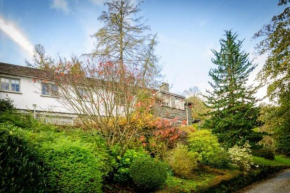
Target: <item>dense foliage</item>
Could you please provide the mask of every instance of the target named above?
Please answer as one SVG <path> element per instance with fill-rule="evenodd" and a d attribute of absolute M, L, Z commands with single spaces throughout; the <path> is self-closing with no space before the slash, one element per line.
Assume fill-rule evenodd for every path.
<path fill-rule="evenodd" d="M 14 192 L 95 192 L 101 192 L 102 184 L 102 178 L 107 174 L 110 169 L 110 158 L 107 152 L 104 141 L 97 135 L 79 130 L 64 132 L 55 127 L 34 121 L 30 129 L 17 127 L 9 123 L 2 123 L 0 128 L 1 132 L 1 154 L 1 174 L 6 174 L 1 176 L 1 182 L 3 185 L 3 189 L 15 190 Z"/>
<path fill-rule="evenodd" d="M 273 150 L 268 147 L 262 147 L 264 148 L 258 149 L 253 151 L 253 155 L 267 159 L 274 160 L 275 155 L 273 151 Z"/>
<path fill-rule="evenodd" d="M 0 192 L 21 192 L 25 193 L 36 192 L 45 192 L 46 179 L 44 177 L 43 172 L 44 172 L 39 155 L 35 148 L 24 138 L 22 133 L 20 129 L 10 124 L 5 124 L 1 123 L 0 126 L 0 184 Z"/>
<path fill-rule="evenodd" d="M 131 166 L 130 169 L 130 175 L 134 181 L 136 185 L 140 187 L 142 191 L 146 190 L 148 191 L 151 190 L 155 190 L 159 188 L 164 184 L 167 178 L 167 173 L 165 165 L 161 162 L 155 159 L 151 158 L 141 158 L 139 159 L 134 161 Z"/>
<path fill-rule="evenodd" d="M 252 146 L 262 139 L 262 136 L 252 130 L 258 125 L 257 118 L 259 113 L 259 109 L 255 107 L 256 100 L 254 96 L 256 89 L 251 86 L 246 86 L 249 75 L 256 67 L 248 58 L 249 54 L 241 50 L 243 41 L 236 40 L 238 36 L 231 31 L 226 31 L 225 38 L 220 40 L 221 47 L 219 51 L 212 50 L 215 56 L 212 61 L 216 66 L 216 68 L 210 70 L 209 74 L 213 80 L 210 84 L 213 90 L 211 91 L 207 91 L 206 99 L 207 99 L 206 103 L 207 107 L 211 109 L 208 114 L 211 118 L 205 121 L 205 127 L 211 129 L 218 137 L 220 141 L 228 147 L 231 147 L 236 144 L 242 145 L 248 140 Z"/>
<path fill-rule="evenodd" d="M 50 191 L 55 192 L 101 192 L 102 183 L 102 174 L 100 171 L 100 167 L 99 160 L 92 154 L 91 147 L 87 144 L 82 143 L 78 142 L 73 142 L 64 137 L 59 139 L 53 143 L 44 143 L 40 150 L 44 158 L 45 167 L 47 171 L 48 183 Z"/>
<path fill-rule="evenodd" d="M 255 34 L 254 38 L 263 38 L 260 42 L 257 47 L 259 54 L 268 53 L 267 59 L 259 75 L 261 82 L 268 84 L 267 91 L 271 101 L 277 104 L 276 110 L 272 113 L 272 117 L 266 121 L 266 125 L 268 122 L 272 122 L 273 129 L 278 136 L 276 139 L 278 143 L 277 147 L 277 151 L 286 155 L 290 155 L 290 147 L 289 149 L 290 137 L 289 133 L 290 131 L 290 70 L 290 58 L 289 54 L 290 36 L 290 13 L 289 0 L 279 0 L 279 6 L 286 6 L 283 12 L 278 15 L 274 16 L 269 24 L 263 26 L 263 28 Z"/>
<path fill-rule="evenodd" d="M 130 180 L 130 176 L 129 169 L 134 160 L 142 158 L 146 158 L 150 157 L 144 150 L 140 149 L 139 151 L 132 149 L 127 149 L 123 156 L 117 156 L 117 163 L 116 170 L 113 177 L 115 182 L 124 183 L 129 181 Z"/>
<path fill-rule="evenodd" d="M 184 145 L 178 144 L 177 147 L 170 151 L 167 155 L 166 160 L 173 170 L 174 174 L 182 178 L 187 178 L 191 177 L 194 169 L 197 169 L 199 157 L 199 154 L 196 152 L 192 152 L 188 151 L 188 147 Z"/>
<path fill-rule="evenodd" d="M 12 100 L 8 98 L 3 98 L 5 99 L 0 99 L 0 114 L 7 111 L 11 112 L 14 108 L 13 102 Z"/>
<path fill-rule="evenodd" d="M 191 151 L 199 153 L 201 157 L 201 163 L 207 165 L 215 167 L 222 168 L 227 166 L 229 162 L 228 154 L 227 153 L 220 145 L 216 136 L 211 133 L 211 131 L 207 130 L 198 130 L 190 134 L 188 140 L 189 148 Z"/>

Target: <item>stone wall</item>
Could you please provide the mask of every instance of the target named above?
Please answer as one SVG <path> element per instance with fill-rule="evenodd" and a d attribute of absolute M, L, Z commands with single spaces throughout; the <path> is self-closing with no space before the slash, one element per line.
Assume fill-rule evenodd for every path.
<path fill-rule="evenodd" d="M 160 106 L 162 107 L 158 107 L 158 109 L 155 109 L 155 115 L 162 118 L 171 119 L 177 118 L 178 119 L 177 123 L 180 124 L 185 120 L 186 122 L 187 118 L 187 112 L 186 110 L 176 109 L 178 108 L 173 108 L 166 106 Z M 189 124 L 190 126 L 193 120 L 191 108 L 188 108 L 188 116 Z"/>

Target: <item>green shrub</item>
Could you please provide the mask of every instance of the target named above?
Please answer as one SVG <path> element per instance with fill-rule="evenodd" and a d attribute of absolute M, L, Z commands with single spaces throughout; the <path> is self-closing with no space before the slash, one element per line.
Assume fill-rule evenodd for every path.
<path fill-rule="evenodd" d="M 145 152 L 142 149 L 138 151 L 133 149 L 128 149 L 122 157 L 121 156 L 117 156 L 117 162 L 116 171 L 114 174 L 114 180 L 115 182 L 124 183 L 129 181 L 130 180 L 130 176 L 129 169 L 134 160 L 142 158 L 149 158 L 150 156 Z"/>
<path fill-rule="evenodd" d="M 109 172 L 113 170 L 113 162 L 115 162 L 115 161 L 114 157 L 110 156 L 109 151 L 109 149 L 104 139 L 96 130 L 86 131 L 85 131 L 81 129 L 72 128 L 65 132 L 65 135 L 68 135 L 69 139 L 73 141 L 79 141 L 79 140 L 84 143 L 90 144 L 91 150 L 92 152 L 99 161 L 99 165 L 100 169 L 104 176 L 108 174 Z"/>
<path fill-rule="evenodd" d="M 201 163 L 207 165 L 214 167 L 221 168 L 227 167 L 229 163 L 229 156 L 227 152 L 221 147 L 216 136 L 211 133 L 211 131 L 207 130 L 199 130 L 190 134 L 188 139 L 188 143 L 190 151 L 196 152 L 200 154 L 201 158 Z"/>
<path fill-rule="evenodd" d="M 78 129 L 74 129 L 69 131 L 64 131 L 56 127 L 33 120 L 28 128 L 20 122 L 19 123 L 24 129 L 12 125 L 11 122 L 15 123 L 14 118 L 20 120 L 22 116 L 17 116 L 17 114 L 6 115 L 13 121 L 6 121 L 0 125 L 5 125 L 6 129 L 3 133 L 4 127 L 0 127 L 1 138 L 0 139 L 0 162 L 1 184 L 0 192 L 92 192 L 101 192 L 102 182 L 102 177 L 108 173 L 111 167 L 111 162 L 112 158 L 109 156 L 108 149 L 102 137 L 95 132 L 86 132 Z M 4 121 L 1 116 L 7 112 L 0 114 L 0 121 Z M 2 191 L 2 184 L 5 184 L 4 189 L 9 191 Z M 11 139 L 10 135 L 17 136 Z M 13 145 L 13 143 L 19 143 L 19 145 Z M 3 172 L 7 175 L 2 175 Z"/>
<path fill-rule="evenodd" d="M 241 170 L 248 171 L 251 169 L 251 165 L 255 164 L 253 162 L 253 161 L 251 153 L 250 146 L 248 143 L 245 143 L 244 146 L 240 146 L 242 147 L 235 145 L 234 147 L 230 148 L 229 147 L 229 152 L 230 156 L 231 164 L 234 168 L 237 168 Z"/>
<path fill-rule="evenodd" d="M 266 159 L 273 160 L 274 160 L 274 158 L 275 156 L 273 151 L 268 147 L 263 147 L 263 148 L 256 150 L 253 151 L 253 155 L 260 157 L 262 157 Z"/>
<path fill-rule="evenodd" d="M 79 130 L 69 131 L 65 132 L 58 129 L 56 127 L 43 124 L 39 124 L 37 129 L 35 129 L 29 133 L 29 138 L 33 144 L 39 151 L 43 158 L 43 162 L 46 170 L 47 181 L 49 192 L 101 192 L 102 182 L 102 177 L 107 174 L 110 163 L 107 159 L 109 159 L 109 155 L 106 151 L 106 147 L 103 140 L 99 136 L 92 133 Z"/>
<path fill-rule="evenodd" d="M 290 134 L 287 134 L 286 132 L 284 133 L 278 137 L 277 142 L 277 150 L 278 152 L 287 156 L 290 156 Z"/>
<path fill-rule="evenodd" d="M 0 126 L 0 192 L 28 192 L 26 193 L 35 192 L 44 192 L 45 184 L 45 179 L 43 175 L 43 170 L 39 156 L 37 152 L 29 143 L 25 138 L 20 128 L 16 127 L 11 124 L 6 123 L 6 124 L 1 123 Z"/>
<path fill-rule="evenodd" d="M 148 191 L 157 189 L 164 184 L 167 178 L 167 173 L 165 165 L 161 162 L 155 159 L 151 158 L 141 158 L 139 159 L 134 161 L 131 166 L 129 171 L 130 173 L 130 177 L 135 181 L 133 182 L 143 190 L 147 190 Z"/>
<path fill-rule="evenodd" d="M 44 158 L 45 167 L 47 171 L 48 182 L 49 190 L 52 192 L 101 192 L 102 182 L 102 174 L 100 171 L 100 166 L 99 161 L 94 155 L 91 150 L 93 148 L 88 145 L 79 141 L 70 141 L 65 137 L 61 137 L 56 140 L 52 143 L 47 143 L 43 144 L 40 150 Z"/>
<path fill-rule="evenodd" d="M 13 101 L 11 99 L 7 98 L 3 99 L 0 99 L 0 114 L 4 112 L 8 112 L 6 111 L 10 112 L 15 108 L 13 104 Z"/>
<path fill-rule="evenodd" d="M 4 123 L 8 122 L 13 124 L 14 125 L 18 127 L 25 128 L 32 128 L 34 119 L 29 115 L 31 114 L 21 114 L 14 111 L 10 112 L 11 111 L 6 111 L 0 114 L 0 123 Z"/>
<path fill-rule="evenodd" d="M 166 159 L 165 159 L 172 168 L 175 174 L 176 175 L 182 178 L 189 178 L 191 175 L 193 170 L 197 168 L 199 155 L 195 152 L 190 152 L 188 151 L 188 147 L 180 144 L 178 144 L 177 147 L 172 150 L 167 154 Z"/>

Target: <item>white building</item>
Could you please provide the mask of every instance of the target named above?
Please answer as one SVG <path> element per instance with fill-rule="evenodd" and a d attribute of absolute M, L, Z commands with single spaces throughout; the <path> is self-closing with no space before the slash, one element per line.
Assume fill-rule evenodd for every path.
<path fill-rule="evenodd" d="M 45 73 L 41 70 L 33 68 L 3 63 L 0 63 L 0 82 L 1 86 L 0 91 L 0 99 L 8 98 L 12 99 L 16 108 L 21 111 L 34 113 L 35 117 L 44 117 L 47 121 L 60 124 L 73 124 L 74 120 L 77 116 L 72 110 L 65 108 L 59 100 L 56 94 L 59 88 L 55 85 L 43 81 L 46 80 Z M 188 107 L 186 104 L 185 97 L 169 92 L 168 84 L 164 83 L 157 92 L 164 99 L 163 112 L 161 113 L 161 117 L 168 118 L 172 118 L 177 117 L 181 120 L 192 120 L 191 115 L 188 111 Z"/>

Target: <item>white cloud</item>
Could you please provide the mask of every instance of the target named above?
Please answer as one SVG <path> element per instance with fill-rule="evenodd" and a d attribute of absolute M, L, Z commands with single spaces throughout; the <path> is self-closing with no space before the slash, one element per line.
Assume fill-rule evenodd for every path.
<path fill-rule="evenodd" d="M 22 33 L 18 26 L 16 26 L 13 22 L 6 20 L 0 15 L 0 30 L 3 32 L 10 38 L 15 42 L 24 50 L 31 56 L 33 55 L 34 46 L 33 45 L 28 39 L 23 32 Z"/>
<path fill-rule="evenodd" d="M 50 6 L 51 8 L 63 11 L 65 14 L 68 14 L 72 11 L 69 9 L 68 2 L 65 0 L 53 0 L 51 6 Z"/>

